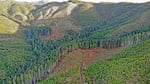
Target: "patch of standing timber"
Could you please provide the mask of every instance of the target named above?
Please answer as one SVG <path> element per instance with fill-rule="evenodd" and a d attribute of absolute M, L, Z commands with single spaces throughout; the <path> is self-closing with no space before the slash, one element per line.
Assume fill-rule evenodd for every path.
<path fill-rule="evenodd" d="M 83 67 L 82 69 L 86 68 L 92 64 L 97 63 L 99 61 L 108 61 L 106 60 L 112 57 L 124 48 L 109 49 L 97 48 L 93 48 L 91 49 L 79 49 L 63 55 L 61 57 L 58 64 L 54 70 L 54 75 L 64 72 L 68 72 L 69 70 L 77 68 L 80 69 L 81 65 L 81 63 L 83 64 L 82 67 Z"/>

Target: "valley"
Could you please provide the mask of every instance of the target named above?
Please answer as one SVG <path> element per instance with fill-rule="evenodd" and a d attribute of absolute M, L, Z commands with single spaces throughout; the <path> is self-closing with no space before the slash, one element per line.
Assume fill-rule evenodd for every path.
<path fill-rule="evenodd" d="M 150 82 L 150 65 L 150 52 L 149 54 L 150 46 L 150 2 L 144 3 L 94 3 L 79 1 L 54 2 L 48 3 L 31 3 L 11 1 L 0 1 L 0 84 L 102 84 L 149 84 Z"/>

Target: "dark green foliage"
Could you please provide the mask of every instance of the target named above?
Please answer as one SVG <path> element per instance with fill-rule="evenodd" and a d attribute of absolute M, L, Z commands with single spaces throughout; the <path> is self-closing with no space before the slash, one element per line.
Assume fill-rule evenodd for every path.
<path fill-rule="evenodd" d="M 16 33 L 16 34 L 9 36 L 11 35 L 1 35 L 0 46 L 0 71 L 1 73 L 0 80 L 2 79 L 6 79 L 11 78 L 16 76 L 13 75 L 17 75 L 18 69 L 24 65 L 25 64 L 32 59 L 33 53 L 27 49 L 31 46 L 27 44 L 24 39 L 23 33 L 19 31 L 19 32 Z M 1 84 L 1 80 L 0 82 Z"/>

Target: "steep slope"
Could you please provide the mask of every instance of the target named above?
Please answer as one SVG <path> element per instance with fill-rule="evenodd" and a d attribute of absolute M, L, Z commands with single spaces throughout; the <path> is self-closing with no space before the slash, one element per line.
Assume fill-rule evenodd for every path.
<path fill-rule="evenodd" d="M 34 18 L 31 12 L 34 8 L 35 10 L 35 6 L 33 6 L 33 4 L 28 3 L 24 3 L 9 1 L 0 1 L 0 33 L 5 34 L 12 34 L 16 32 L 19 29 L 19 25 L 29 25 L 29 22 L 27 22 L 34 19 Z"/>
<path fill-rule="evenodd" d="M 11 16 L 16 19 L 20 21 L 24 22 L 28 20 L 29 21 L 34 19 L 34 18 L 31 11 L 35 9 L 36 7 L 35 8 L 34 4 L 28 3 L 23 3 L 19 2 L 21 3 L 18 2 L 14 3 L 16 2 L 12 3 L 11 7 L 9 8 L 8 12 L 10 15 Z"/>
<path fill-rule="evenodd" d="M 126 3 L 120 3 L 116 4 L 112 3 L 96 3 L 98 4 L 92 3 L 81 2 L 75 3 L 70 2 L 58 3 L 49 3 L 40 5 L 38 4 L 25 3 L 11 2 L 6 4 L 6 2 L 2 2 L 1 4 L 4 5 L 5 9 L 2 9 L 1 12 L 3 11 L 2 15 L 3 14 L 8 17 L 16 21 L 20 24 L 26 26 L 30 26 L 47 27 L 51 27 L 52 31 L 52 35 L 47 38 L 58 39 L 66 35 L 68 35 L 65 31 L 71 30 L 75 31 L 79 33 L 80 33 L 81 30 L 90 26 L 94 26 L 96 25 L 101 27 L 102 28 L 110 27 L 111 24 L 111 34 L 109 35 L 115 35 L 114 33 L 119 31 L 121 33 L 126 31 L 122 30 L 125 29 L 124 27 L 128 28 L 129 31 L 138 30 L 136 29 L 140 27 L 147 26 L 149 23 L 149 18 L 145 18 L 150 16 L 149 15 L 149 3 L 138 4 Z M 131 26 L 136 25 L 138 26 L 133 27 Z M 142 24 L 144 25 L 139 25 Z M 58 35 L 53 35 L 56 34 Z"/>
<path fill-rule="evenodd" d="M 42 80 L 48 76 L 51 75 L 61 56 L 61 54 L 70 52 L 77 49 L 84 49 L 96 47 L 107 48 L 114 48 L 122 46 L 125 44 L 130 45 L 143 41 L 149 38 L 150 25 L 149 20 L 149 15 L 150 3 L 137 4 L 127 3 L 120 3 L 116 4 L 112 3 L 107 4 L 105 3 L 100 3 L 96 4 L 92 3 L 85 3 L 83 2 L 76 6 L 79 3 L 71 3 L 73 6 L 69 4 L 70 2 L 60 3 L 51 3 L 39 5 L 35 4 L 13 2 L 6 4 L 6 2 L 2 2 L 0 5 L 0 37 L 0 65 L 1 63 L 0 70 L 0 83 L 13 84 L 23 83 L 30 84 L 34 84 Z M 50 15 L 49 17 L 45 17 L 42 19 L 38 19 L 41 15 L 40 13 L 41 11 L 43 16 Z M 73 73 L 77 72 L 77 70 L 73 70 Z M 91 78 L 87 75 L 88 79 Z M 70 10 L 69 7 L 73 7 Z M 59 14 L 63 13 L 62 16 Z M 56 15 L 57 17 L 52 17 Z"/>
<path fill-rule="evenodd" d="M 27 63 L 30 62 L 30 61 L 34 56 L 32 51 L 28 50 L 30 47 L 31 46 L 27 44 L 25 40 L 25 37 L 22 31 L 22 30 L 19 29 L 18 31 L 11 35 L 4 34 L 0 34 L 0 83 L 2 83 L 2 80 L 5 80 L 13 76 L 14 74 L 14 73 L 18 72 L 18 69 L 23 66 Z"/>
<path fill-rule="evenodd" d="M 149 49 L 150 44 L 150 40 L 146 41 L 137 45 L 130 47 L 124 50 L 120 53 L 114 58 L 111 59 L 107 62 L 101 62 L 90 67 L 86 70 L 85 71 L 85 77 L 86 77 L 85 81 L 89 83 L 91 82 L 100 83 L 104 82 L 107 83 L 115 83 L 119 84 L 126 83 L 134 83 L 147 84 L 149 83 L 150 65 L 149 67 L 150 57 L 150 52 L 149 54 L 150 47 Z"/>
<path fill-rule="evenodd" d="M 29 20 L 30 21 L 34 19 L 34 17 L 31 11 L 34 10 L 35 10 L 36 6 L 35 4 L 27 3 L 18 2 L 6 0 L 7 1 L 0 1 L 0 6 L 1 4 L 0 9 L 1 9 L 0 14 L 2 14 L 6 16 L 11 17 L 11 18 L 19 21 L 20 22 L 26 22 L 26 24 Z"/>
<path fill-rule="evenodd" d="M 91 65 L 96 63 L 100 61 L 100 60 L 103 61 L 107 61 L 108 59 L 113 57 L 116 53 L 120 52 L 123 48 L 111 49 L 95 48 L 91 48 L 93 49 L 81 49 L 75 50 L 69 53 L 65 54 L 61 57 L 59 62 L 57 66 L 55 68 L 53 74 L 56 75 L 63 73 L 65 73 L 73 69 L 76 69 L 77 71 L 77 72 L 76 76 L 80 77 L 80 69 L 82 65 L 82 69 L 84 69 L 90 66 Z"/>
<path fill-rule="evenodd" d="M 52 3 L 48 4 L 47 4 L 41 8 L 36 11 L 35 12 L 35 16 L 38 20 L 43 19 L 44 19 L 59 18 L 71 15 L 71 14 L 74 9 L 75 8 L 79 5 L 71 2 L 66 2 L 68 3 L 56 3 L 50 4 Z"/>
<path fill-rule="evenodd" d="M 116 16 L 112 18 L 107 20 L 107 18 L 105 24 L 106 25 L 101 26 L 100 25 L 101 29 L 91 34 L 90 38 L 99 38 L 104 36 L 107 37 L 114 37 L 124 35 L 132 32 L 139 31 L 145 31 L 149 30 L 150 21 L 149 20 L 150 14 L 149 16 L 150 3 L 138 4 L 131 4 L 133 5 L 125 4 L 121 4 L 121 3 L 117 5 L 127 5 L 124 7 L 128 7 L 131 8 L 125 11 L 127 12 L 124 12 L 118 16 Z M 120 12 L 122 8 L 121 7 L 118 11 L 117 9 L 119 15 L 119 10 Z M 113 5 L 112 7 L 113 9 L 113 6 L 119 7 L 121 6 Z M 118 14 L 115 12 L 116 14 L 109 15 L 109 16 L 116 15 Z M 114 10 L 116 10 L 115 7 Z M 132 8 L 129 7 L 131 6 Z M 110 14 L 112 13 L 107 13 Z"/>
<path fill-rule="evenodd" d="M 0 15 L 0 33 L 3 34 L 12 34 L 17 32 L 19 24 L 18 24 L 15 22 L 5 17 Z"/>
<path fill-rule="evenodd" d="M 150 51 L 149 53 L 150 47 L 150 40 L 146 41 L 137 45 L 132 46 L 127 48 L 123 50 L 118 54 L 114 57 L 109 59 L 109 60 L 102 62 L 102 61 L 96 64 L 92 65 L 86 69 L 84 71 L 84 83 L 92 84 L 93 83 L 99 84 L 100 83 L 105 83 L 112 84 L 116 83 L 119 84 L 126 83 L 133 84 L 138 83 L 143 84 L 147 84 L 149 83 L 150 65 L 149 67 L 150 57 Z M 69 83 L 81 83 L 80 81 L 80 77 L 79 77 L 76 75 L 77 71 L 78 70 L 74 69 L 66 73 L 60 74 L 56 76 L 49 78 L 44 81 L 43 81 L 38 84 L 48 84 L 46 83 L 52 84 L 59 83 L 64 84 Z"/>
<path fill-rule="evenodd" d="M 13 21 L 6 17 L 2 16 L 3 15 L 8 15 L 8 12 L 7 12 L 11 4 L 11 2 L 4 2 L 0 1 L 0 33 L 5 34 L 11 34 L 16 32 L 18 28 L 19 25 Z"/>

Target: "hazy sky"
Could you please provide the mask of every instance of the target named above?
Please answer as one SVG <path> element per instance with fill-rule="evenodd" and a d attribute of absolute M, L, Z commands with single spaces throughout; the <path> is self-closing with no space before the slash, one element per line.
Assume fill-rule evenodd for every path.
<path fill-rule="evenodd" d="M 130 2 L 141 3 L 150 1 L 150 0 L 82 0 L 80 1 L 93 2 Z M 17 0 L 15 1 L 20 1 L 31 2 L 35 2 L 40 1 L 42 0 Z M 59 2 L 67 1 L 69 0 L 46 0 L 50 2 L 56 1 Z"/>

